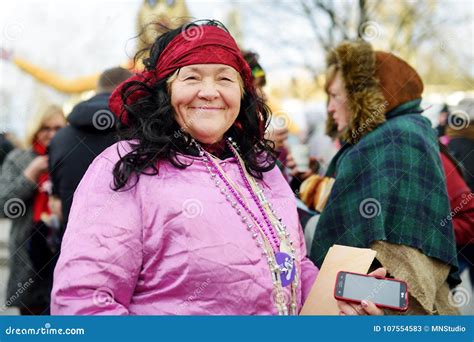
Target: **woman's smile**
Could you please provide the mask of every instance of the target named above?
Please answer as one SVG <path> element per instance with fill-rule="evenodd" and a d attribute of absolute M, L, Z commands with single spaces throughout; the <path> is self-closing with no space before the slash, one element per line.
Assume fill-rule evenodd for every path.
<path fill-rule="evenodd" d="M 212 111 L 225 110 L 225 107 L 215 106 L 195 106 L 191 107 L 188 107 L 193 110 L 204 111 Z"/>

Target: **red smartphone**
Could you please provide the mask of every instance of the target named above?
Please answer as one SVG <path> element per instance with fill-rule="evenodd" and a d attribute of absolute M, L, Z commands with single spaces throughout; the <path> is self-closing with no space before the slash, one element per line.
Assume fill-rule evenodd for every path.
<path fill-rule="evenodd" d="M 334 292 L 334 297 L 339 300 L 356 303 L 359 303 L 363 300 L 369 300 L 379 307 L 402 311 L 408 310 L 408 287 L 406 282 L 391 278 L 379 277 L 349 272 L 341 271 L 337 274 Z"/>

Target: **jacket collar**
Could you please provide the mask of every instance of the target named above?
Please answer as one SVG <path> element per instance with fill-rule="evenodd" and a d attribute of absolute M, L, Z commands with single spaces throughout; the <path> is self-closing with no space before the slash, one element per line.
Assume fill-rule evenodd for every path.
<path fill-rule="evenodd" d="M 400 116 L 408 114 L 420 114 L 424 111 L 423 110 L 420 105 L 421 105 L 421 99 L 417 99 L 401 104 L 385 114 L 386 119 L 389 120 L 394 118 Z"/>

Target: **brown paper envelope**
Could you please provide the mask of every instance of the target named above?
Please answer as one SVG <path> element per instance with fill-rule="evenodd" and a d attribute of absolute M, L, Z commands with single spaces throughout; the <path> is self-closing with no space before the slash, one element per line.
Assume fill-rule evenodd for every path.
<path fill-rule="evenodd" d="M 334 289 L 337 273 L 340 271 L 346 271 L 366 274 L 376 255 L 375 251 L 365 248 L 358 248 L 339 245 L 333 245 L 329 250 L 324 260 L 315 282 L 301 310 L 300 315 L 338 315 L 340 310 L 338 309 L 336 301 L 334 297 Z"/>

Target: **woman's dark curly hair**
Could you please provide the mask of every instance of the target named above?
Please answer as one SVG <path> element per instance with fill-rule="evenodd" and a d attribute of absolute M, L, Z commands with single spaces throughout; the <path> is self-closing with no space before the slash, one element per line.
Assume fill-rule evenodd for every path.
<path fill-rule="evenodd" d="M 192 139 L 176 122 L 167 83 L 168 76 L 151 85 L 138 81 L 131 81 L 127 82 L 120 93 L 124 104 L 136 91 L 141 93 L 139 99 L 123 107 L 127 118 L 127 125 L 120 126 L 119 135 L 120 140 L 134 140 L 129 142 L 132 150 L 121 158 L 116 164 L 113 171 L 114 179 L 114 190 L 119 190 L 125 187 L 133 176 L 134 182 L 131 187 L 135 185 L 141 174 L 150 175 L 156 175 L 159 171 L 158 160 L 169 160 L 176 168 L 184 169 L 192 164 L 186 164 L 177 158 L 177 153 L 192 155 L 198 155 L 198 151 L 192 144 Z M 249 173 L 258 179 L 262 179 L 262 173 L 271 170 L 275 165 L 277 155 L 275 151 L 273 142 L 264 138 L 264 133 L 272 113 L 253 88 L 244 90 L 239 113 L 235 123 L 224 135 L 233 139 L 238 144 L 242 158 Z M 142 60 L 147 71 L 154 70 L 160 55 L 168 44 L 182 31 L 202 25 L 213 25 L 228 31 L 220 22 L 212 20 L 202 20 L 193 22 L 171 30 L 159 36 L 150 48 L 138 52 L 135 58 L 135 62 L 143 55 L 149 53 L 149 57 Z"/>

